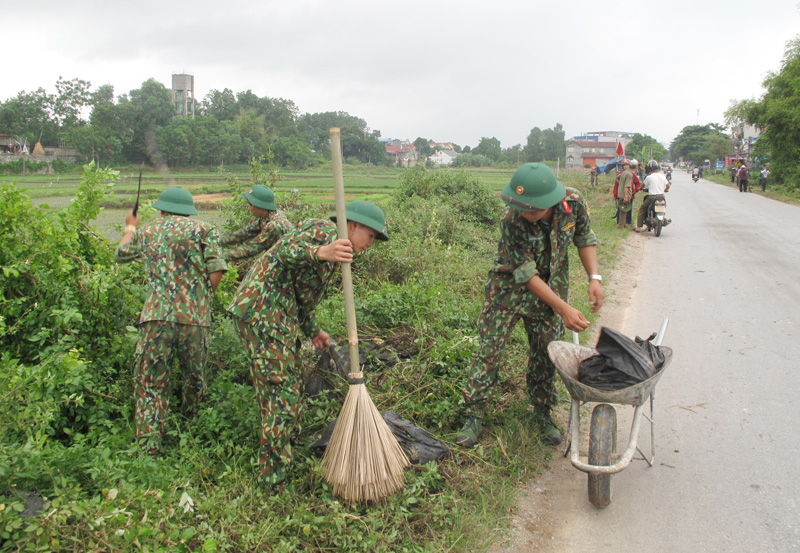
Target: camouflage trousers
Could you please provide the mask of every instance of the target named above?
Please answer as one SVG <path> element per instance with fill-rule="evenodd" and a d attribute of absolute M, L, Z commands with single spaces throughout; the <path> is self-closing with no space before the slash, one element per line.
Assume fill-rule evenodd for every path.
<path fill-rule="evenodd" d="M 302 397 L 302 375 L 297 365 L 297 350 L 277 341 L 255 325 L 249 324 L 235 316 L 238 333 L 250 360 L 250 373 L 262 417 L 261 432 L 261 443 L 259 459 L 259 480 L 269 486 L 276 485 L 285 479 L 293 459 L 291 441 L 302 429 L 301 417 Z"/>
<path fill-rule="evenodd" d="M 164 321 L 148 321 L 140 325 L 140 335 L 136 349 L 134 365 L 134 384 L 136 439 L 141 448 L 155 456 L 163 438 L 165 427 L 165 417 L 169 408 L 170 388 L 170 375 L 173 364 L 173 359 L 176 355 L 183 379 L 182 392 L 182 409 L 190 414 L 206 393 L 206 365 L 208 345 L 210 338 L 210 328 Z"/>
<path fill-rule="evenodd" d="M 546 349 L 550 341 L 560 339 L 564 330 L 562 319 L 548 306 L 540 301 L 531 302 L 531 298 L 523 298 L 532 294 L 520 285 L 519 291 L 504 290 L 490 282 L 486 285 L 486 296 L 478 322 L 479 348 L 473 359 L 463 393 L 467 414 L 482 417 L 486 403 L 499 378 L 499 368 L 503 351 L 517 322 L 522 319 L 529 343 L 529 357 L 526 374 L 526 390 L 534 406 L 552 406 L 558 398 L 555 388 L 555 367 L 548 357 Z M 523 313 L 519 305 L 532 303 L 535 307 Z"/>

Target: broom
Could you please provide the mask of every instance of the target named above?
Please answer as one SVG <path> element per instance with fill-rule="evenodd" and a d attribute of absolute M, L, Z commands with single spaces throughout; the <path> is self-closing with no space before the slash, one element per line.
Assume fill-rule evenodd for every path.
<path fill-rule="evenodd" d="M 410 463 L 367 392 L 364 382 L 363 372 L 359 368 L 359 356 L 351 270 L 351 263 L 341 263 L 350 359 L 349 388 L 339 417 L 322 461 L 326 480 L 333 485 L 333 493 L 347 500 L 356 502 L 380 500 L 400 490 L 404 484 L 404 470 Z M 347 239 L 348 235 L 343 180 L 340 128 L 330 128 L 338 236 Z"/>

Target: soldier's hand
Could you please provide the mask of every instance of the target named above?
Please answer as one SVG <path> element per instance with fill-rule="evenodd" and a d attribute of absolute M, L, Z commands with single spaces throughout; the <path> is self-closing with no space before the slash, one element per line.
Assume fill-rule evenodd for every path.
<path fill-rule="evenodd" d="M 351 262 L 353 258 L 353 248 L 351 242 L 345 239 L 338 239 L 330 244 L 320 247 L 317 251 L 317 257 L 322 260 L 332 262 Z"/>
<path fill-rule="evenodd" d="M 567 329 L 572 331 L 581 332 L 588 328 L 589 322 L 580 311 L 568 305 L 561 314 L 560 314 Z"/>
<path fill-rule="evenodd" d="M 330 347 L 331 343 L 328 333 L 324 331 L 320 331 L 318 335 L 312 339 L 313 346 L 317 349 L 321 349 L 325 348 Z"/>
<path fill-rule="evenodd" d="M 137 227 L 138 227 L 140 220 L 139 216 L 138 215 L 134 215 L 132 211 L 126 215 L 125 220 L 126 225 L 131 225 Z"/>
<path fill-rule="evenodd" d="M 590 305 L 592 306 L 592 312 L 594 313 L 598 311 L 602 305 L 604 297 L 601 283 L 597 280 L 591 280 L 589 284 L 588 291 Z"/>

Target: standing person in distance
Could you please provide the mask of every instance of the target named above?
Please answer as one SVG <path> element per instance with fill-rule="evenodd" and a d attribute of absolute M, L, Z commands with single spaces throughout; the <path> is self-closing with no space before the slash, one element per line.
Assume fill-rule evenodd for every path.
<path fill-rule="evenodd" d="M 737 173 L 738 184 L 740 192 L 749 192 L 748 181 L 749 183 L 749 171 L 745 163 L 742 163 Z"/>
<path fill-rule="evenodd" d="M 134 388 L 136 436 L 139 446 L 150 455 L 156 455 L 165 431 L 165 417 L 169 407 L 170 377 L 173 357 L 177 356 L 183 379 L 182 408 L 191 416 L 206 390 L 206 359 L 210 339 L 211 307 L 213 295 L 227 268 L 219 243 L 219 233 L 213 225 L 188 218 L 197 214 L 190 192 L 178 187 L 170 187 L 163 191 L 153 206 L 162 213 L 159 219 L 137 230 L 140 218 L 132 212 L 125 217 L 125 231 L 114 254 L 117 264 L 140 260 L 144 266 L 148 292 L 138 323 L 140 334 L 136 349 L 134 365 Z"/>
<path fill-rule="evenodd" d="M 248 209 L 257 219 L 238 231 L 224 235 L 221 239 L 220 243 L 223 248 L 235 245 L 239 246 L 227 252 L 225 256 L 228 261 L 232 261 L 252 257 L 267 251 L 282 235 L 290 230 L 291 224 L 282 211 L 278 210 L 274 200 L 274 194 L 272 190 L 264 185 L 257 184 L 241 194 L 247 203 Z"/>
<path fill-rule="evenodd" d="M 498 380 L 503 350 L 517 322 L 523 321 L 529 344 L 529 357 L 526 375 L 526 387 L 537 418 L 538 429 L 551 444 L 560 444 L 561 435 L 549 413 L 556 399 L 555 382 L 555 367 L 545 351 L 549 342 L 562 338 L 564 327 L 581 333 L 590 324 L 580 311 L 568 304 L 570 241 L 577 247 L 580 259 L 589 279 L 588 295 L 594 313 L 602 306 L 603 295 L 596 254 L 596 237 L 591 228 L 588 208 L 578 190 L 563 187 L 549 167 L 540 163 L 528 163 L 518 169 L 500 195 L 506 205 L 500 223 L 501 235 L 496 255 L 485 286 L 485 298 L 478 322 L 479 348 L 473 359 L 463 391 L 467 420 L 456 438 L 456 443 L 465 447 L 473 447 L 482 433 L 486 403 Z"/>
<path fill-rule="evenodd" d="M 630 162 L 626 157 L 622 163 L 623 169 L 617 174 L 613 191 L 616 205 L 616 211 L 617 228 L 622 229 L 626 228 L 627 224 L 631 224 L 631 214 L 633 191 L 633 171 L 631 171 Z"/>
<path fill-rule="evenodd" d="M 768 167 L 765 166 L 761 171 L 759 175 L 759 182 L 762 192 L 766 191 L 765 190 L 770 171 L 769 171 Z"/>

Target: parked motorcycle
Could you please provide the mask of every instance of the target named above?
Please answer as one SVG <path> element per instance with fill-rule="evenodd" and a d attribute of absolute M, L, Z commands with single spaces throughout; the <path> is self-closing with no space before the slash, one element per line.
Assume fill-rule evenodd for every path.
<path fill-rule="evenodd" d="M 663 227 L 671 223 L 671 220 L 666 218 L 666 202 L 664 198 L 657 198 L 649 208 L 646 215 L 644 223 L 648 229 L 652 230 L 655 236 L 659 238 Z"/>

